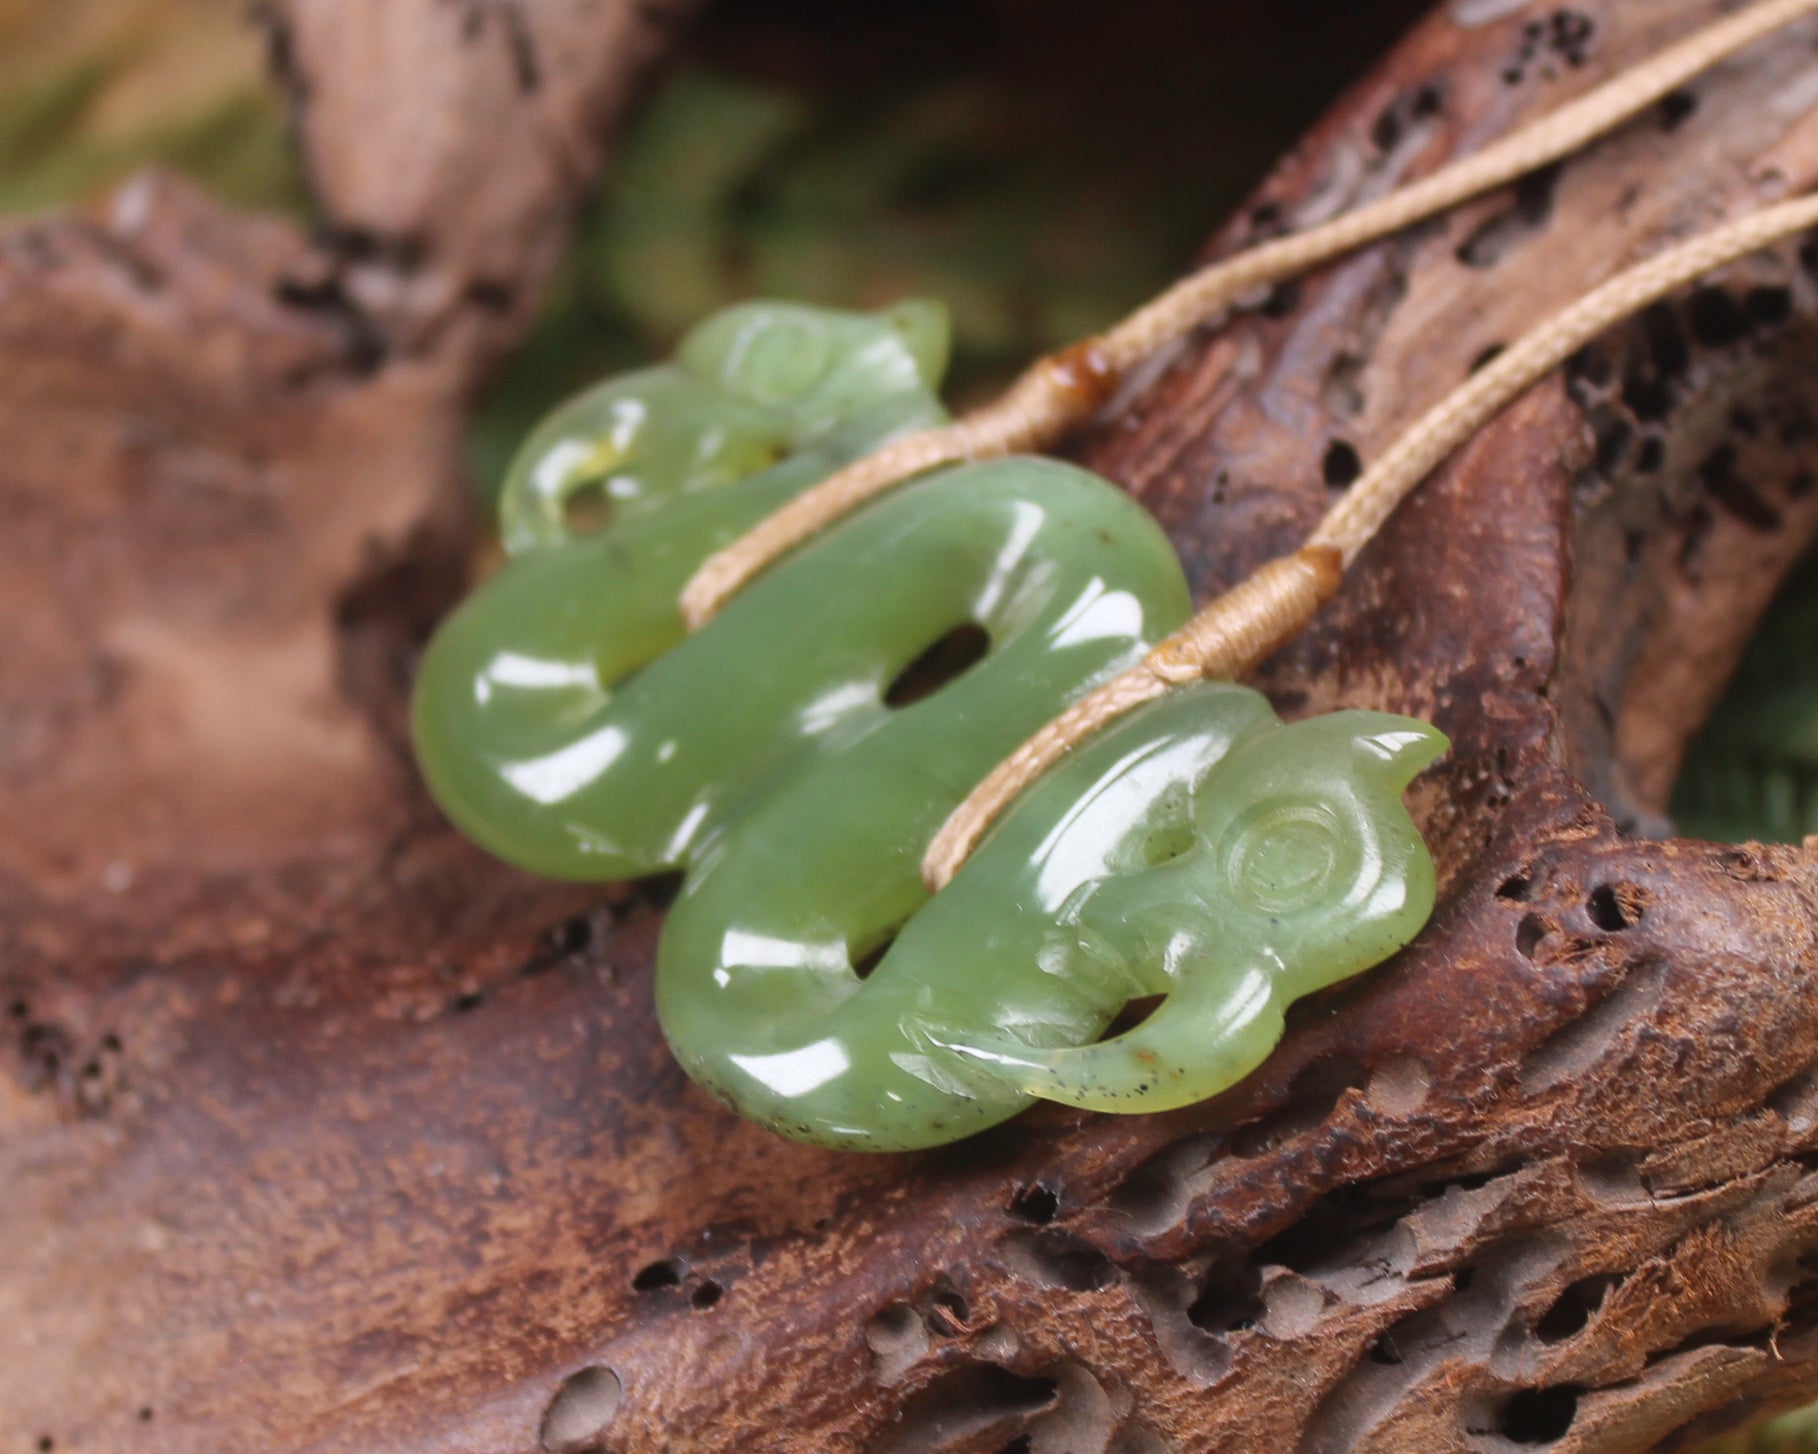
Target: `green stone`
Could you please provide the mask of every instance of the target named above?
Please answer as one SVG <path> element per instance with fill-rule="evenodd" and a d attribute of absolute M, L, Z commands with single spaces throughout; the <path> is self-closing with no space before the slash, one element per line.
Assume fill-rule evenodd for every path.
<path fill-rule="evenodd" d="M 1423 841 L 1401 802 L 1402 789 L 1447 744 L 1431 726 L 1400 717 L 1346 710 L 1284 727 L 1257 692 L 1211 682 L 1179 690 L 1126 716 L 1083 746 L 1028 791 L 944 891 L 928 902 L 915 868 L 949 796 L 918 812 L 925 795 L 910 787 L 868 800 L 882 810 L 842 816 L 817 771 L 788 782 L 729 828 L 674 904 L 659 954 L 658 1003 L 666 1033 L 689 1074 L 738 1111 L 799 1139 L 848 1149 L 903 1150 L 945 1143 L 1007 1119 L 1039 1096 L 1104 1111 L 1161 1111 L 1226 1090 L 1261 1062 L 1279 1040 L 1288 1003 L 1379 963 L 1411 940 L 1431 913 L 1435 879 Z M 1095 1044 L 1126 1003 L 1157 994 L 1167 998 L 1134 1030 Z M 853 962 L 886 942 L 891 947 L 865 980 Z"/>
<path fill-rule="evenodd" d="M 731 1106 L 788 1135 L 831 1146 L 883 1150 L 939 1145 L 1005 1119 L 1039 1097 L 1115 1112 L 1182 1106 L 1225 1089 L 1267 1056 L 1292 1000 L 1378 963 L 1415 935 L 1432 907 L 1433 869 L 1399 794 L 1445 741 L 1424 723 L 1353 711 L 1284 726 L 1256 692 L 1220 683 L 1181 689 L 1111 725 L 1028 790 L 950 886 L 930 903 L 918 867 L 935 830 L 988 770 L 1065 705 L 1139 659 L 1189 613 L 1188 589 L 1168 541 L 1136 504 L 1098 477 L 1052 460 L 1014 459 L 938 472 L 892 492 L 777 564 L 691 637 L 676 612 L 680 588 L 705 558 L 802 490 L 895 434 L 944 419 L 932 389 L 946 352 L 943 315 L 914 303 L 873 316 L 755 303 L 719 314 L 689 335 L 673 364 L 607 382 L 551 415 L 511 467 L 500 509 L 509 562 L 440 628 L 425 657 L 414 705 L 418 754 L 433 794 L 462 829 L 502 858 L 549 875 L 595 881 L 688 869 L 660 946 L 656 993 L 663 1028 L 688 1073 Z M 1098 1042 L 1125 1004 L 1160 994 L 1162 1005 L 1131 1032 Z M 570 507 L 594 491 L 598 528 L 583 530 Z M 976 658 L 931 666 L 962 635 Z"/>
<path fill-rule="evenodd" d="M 684 339 L 674 363 L 607 380 L 555 410 L 532 434 L 508 468 L 500 499 L 501 534 L 512 553 L 567 541 L 569 502 L 582 489 L 597 490 L 613 524 L 668 510 L 679 497 L 745 480 L 817 445 L 832 445 L 817 457 L 820 473 L 875 445 L 883 435 L 944 418 L 933 391 L 945 369 L 948 341 L 946 314 L 937 304 L 913 300 L 872 316 L 780 303 L 748 303 L 725 309 Z"/>
<path fill-rule="evenodd" d="M 654 598 L 640 589 L 671 555 L 650 549 L 590 587 L 588 566 L 569 551 L 538 552 L 503 574 L 443 628 L 426 661 L 419 693 L 418 750 L 439 801 L 476 840 L 501 856 L 549 875 L 581 879 L 621 878 L 688 866 L 734 818 L 750 817 L 802 780 L 827 831 L 855 816 L 883 815 L 923 837 L 992 764 L 1086 687 L 1131 664 L 1187 615 L 1186 585 L 1166 537 L 1132 501 L 1096 477 L 1067 465 L 1029 458 L 942 472 L 902 489 L 844 523 L 744 590 L 705 629 L 683 639 L 669 625 L 675 590 Z M 931 645 L 963 625 L 981 627 L 991 644 L 982 662 L 935 696 L 899 710 L 884 701 L 892 682 Z"/>
<path fill-rule="evenodd" d="M 434 797 L 465 832 L 500 856 L 551 876 L 601 878 L 650 872 L 668 861 L 604 850 L 618 830 L 609 823 L 600 835 L 550 816 L 563 776 L 586 771 L 587 754 L 602 751 L 621 685 L 686 638 L 676 599 L 698 564 L 786 501 L 896 434 L 945 420 L 933 390 L 945 361 L 945 316 L 935 305 L 908 303 L 872 316 L 778 304 L 746 304 L 715 316 L 685 340 L 678 363 L 609 381 L 559 409 L 530 438 L 511 467 L 501 500 L 501 527 L 513 558 L 440 627 L 426 654 L 415 692 L 413 723 L 418 759 Z M 610 517 L 600 529 L 582 533 L 568 526 L 567 503 L 585 488 L 597 488 L 610 500 Z M 814 336 L 816 371 L 790 366 L 787 350 Z"/>

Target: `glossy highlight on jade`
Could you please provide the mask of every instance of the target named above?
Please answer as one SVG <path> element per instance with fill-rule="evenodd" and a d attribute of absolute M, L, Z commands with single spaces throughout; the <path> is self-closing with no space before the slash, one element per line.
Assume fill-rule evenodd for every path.
<path fill-rule="evenodd" d="M 1424 722 L 1348 710 L 1285 726 L 1257 692 L 1217 682 L 1176 690 L 1102 731 L 1022 795 L 947 889 L 930 900 L 918 868 L 933 833 L 989 768 L 1081 694 L 1134 663 L 1189 615 L 1189 591 L 1171 547 L 1151 518 L 1108 482 L 1065 463 L 1023 457 L 943 470 L 891 492 L 771 569 L 690 637 L 675 605 L 683 583 L 704 558 L 844 462 L 943 415 L 934 392 L 947 349 L 943 314 L 922 302 L 867 315 L 757 302 L 726 310 L 692 332 L 671 364 L 607 381 L 550 415 L 513 462 L 500 503 L 508 563 L 441 626 L 426 655 L 414 702 L 418 755 L 434 796 L 460 827 L 498 856 L 548 875 L 597 881 L 686 869 L 658 951 L 656 998 L 664 1033 L 688 1074 L 728 1105 L 790 1137 L 848 1149 L 903 1150 L 952 1141 L 1010 1117 L 1039 1097 L 1112 1112 L 1180 1107 L 1228 1088 L 1267 1057 L 1292 1000 L 1378 964 L 1417 934 L 1434 902 L 1433 867 L 1400 793 L 1446 742 Z M 1160 994 L 1161 1006 L 1132 1030 L 1100 1040 L 1126 1003 Z M 944 642 L 979 646 L 905 693 Z M 608 514 L 592 531 L 571 523 L 572 502 L 587 491 Z"/>

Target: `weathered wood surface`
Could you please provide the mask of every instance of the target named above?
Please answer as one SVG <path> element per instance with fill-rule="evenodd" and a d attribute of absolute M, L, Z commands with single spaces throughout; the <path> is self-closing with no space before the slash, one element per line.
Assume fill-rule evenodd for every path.
<path fill-rule="evenodd" d="M 333 5 L 299 0 L 277 13 L 331 242 L 229 216 L 173 183 L 135 184 L 97 221 L 14 229 L 0 246 L 0 595 L 15 629 L 0 660 L 0 1348 L 0 1437 L 6 1449 L 1007 1451 L 1644 1449 L 1818 1392 L 1818 853 L 1650 838 L 1680 749 L 1781 571 L 1818 533 L 1818 259 L 1792 251 L 1742 266 L 1601 343 L 1491 426 L 1396 518 L 1315 630 L 1261 680 L 1293 712 L 1351 702 L 1432 716 L 1456 748 L 1415 797 L 1442 871 L 1442 904 L 1427 935 L 1391 966 L 1297 1013 L 1282 1052 L 1245 1087 L 1194 1111 L 1122 1121 L 1045 1110 L 945 1153 L 861 1159 L 797 1147 L 730 1119 L 684 1083 L 654 1032 L 648 979 L 661 895 L 539 884 L 490 864 L 441 825 L 413 781 L 400 726 L 411 655 L 461 575 L 451 490 L 464 396 L 521 323 L 590 165 L 549 162 L 469 206 L 489 146 L 596 131 L 642 58 L 631 6 L 399 5 L 390 40 L 446 86 L 443 106 L 365 124 L 339 99 Z M 1753 51 L 1556 174 L 1334 267 L 1197 347 L 1078 448 L 1157 510 L 1206 588 L 1293 542 L 1347 470 L 1527 321 L 1664 241 L 1818 179 L 1818 25 Z M 1324 213 L 1480 143 L 1717 12 L 1711 0 L 1585 0 L 1571 9 L 1459 0 L 1442 7 L 1311 135 L 1218 245 Z M 526 18 L 601 38 L 590 73 L 525 102 L 513 31 Z M 417 46 L 451 15 L 482 37 Z"/>

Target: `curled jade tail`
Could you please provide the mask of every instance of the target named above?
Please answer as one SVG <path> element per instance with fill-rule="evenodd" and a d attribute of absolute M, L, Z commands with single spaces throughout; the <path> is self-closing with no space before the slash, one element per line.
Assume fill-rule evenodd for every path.
<path fill-rule="evenodd" d="M 891 434 L 940 419 L 932 388 L 945 345 L 937 311 L 921 304 L 868 317 L 754 303 L 713 318 L 686 341 L 676 364 L 610 383 L 557 412 L 532 438 L 509 477 L 501 511 L 512 560 L 441 628 L 426 658 L 415 703 L 418 751 L 433 792 L 459 825 L 500 856 L 550 875 L 599 880 L 686 868 L 659 950 L 656 997 L 665 1034 L 690 1075 L 730 1106 L 789 1136 L 846 1149 L 898 1150 L 946 1143 L 1012 1116 L 1037 1096 L 1115 1112 L 1162 1109 L 1212 1096 L 1255 1068 L 1277 1042 L 1289 1002 L 1376 964 L 1414 937 L 1432 908 L 1433 867 L 1399 795 L 1446 743 L 1425 723 L 1349 711 L 1284 726 L 1257 692 L 1211 683 L 1176 691 L 1107 728 L 1022 796 L 949 887 L 930 901 L 918 870 L 930 838 L 981 775 L 1080 694 L 1134 663 L 1189 614 L 1187 585 L 1165 536 L 1124 494 L 1083 470 L 1036 458 L 943 470 L 891 493 L 770 570 L 692 637 L 676 616 L 676 592 L 700 560 L 788 498 Z M 976 660 L 916 700 L 892 686 L 960 627 L 984 644 Z M 606 526 L 584 537 L 567 528 L 564 500 L 597 480 L 614 508 Z M 1126 1003 L 1160 994 L 1162 1005 L 1132 1031 L 1099 1040 Z"/>

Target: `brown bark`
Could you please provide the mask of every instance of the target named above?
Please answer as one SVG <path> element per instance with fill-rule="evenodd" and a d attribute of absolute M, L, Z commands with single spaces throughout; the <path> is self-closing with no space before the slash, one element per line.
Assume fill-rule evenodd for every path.
<path fill-rule="evenodd" d="M 0 594 L 15 628 L 0 673 L 0 984 L 9 1056 L 0 1083 L 1 1415 L 8 1438 L 90 1449 L 1005 1451 L 1644 1449 L 1817 1391 L 1818 853 L 1649 838 L 1679 752 L 1781 571 L 1818 533 L 1811 256 L 1755 260 L 1606 340 L 1491 426 L 1396 517 L 1315 629 L 1261 679 L 1289 711 L 1352 703 L 1429 715 L 1456 745 L 1416 798 L 1442 872 L 1440 911 L 1411 952 L 1297 1014 L 1281 1052 L 1244 1087 L 1190 1112 L 1119 1120 L 1045 1110 L 943 1153 L 862 1159 L 798 1147 L 731 1119 L 685 1083 L 653 1031 L 648 974 L 660 896 L 535 883 L 487 862 L 439 823 L 415 785 L 399 732 L 408 656 L 459 575 L 444 518 L 463 394 L 523 319 L 587 164 L 498 169 L 536 136 L 594 136 L 614 83 L 564 80 L 555 122 L 518 109 L 513 5 L 370 7 L 440 100 L 361 128 L 333 94 L 349 66 L 332 5 L 295 3 L 292 47 L 311 162 L 337 220 L 327 252 L 160 182 L 129 187 L 101 220 L 14 230 L 0 250 Z M 1366 252 L 1194 348 L 1082 450 L 1158 512 L 1205 589 L 1292 545 L 1342 474 L 1526 322 L 1655 245 L 1818 177 L 1810 25 L 1745 56 L 1556 174 Z M 1714 13 L 1710 0 L 1584 0 L 1570 12 L 1451 0 L 1318 127 L 1220 244 L 1329 211 L 1482 142 Z M 548 7 L 581 38 L 632 10 Z"/>

